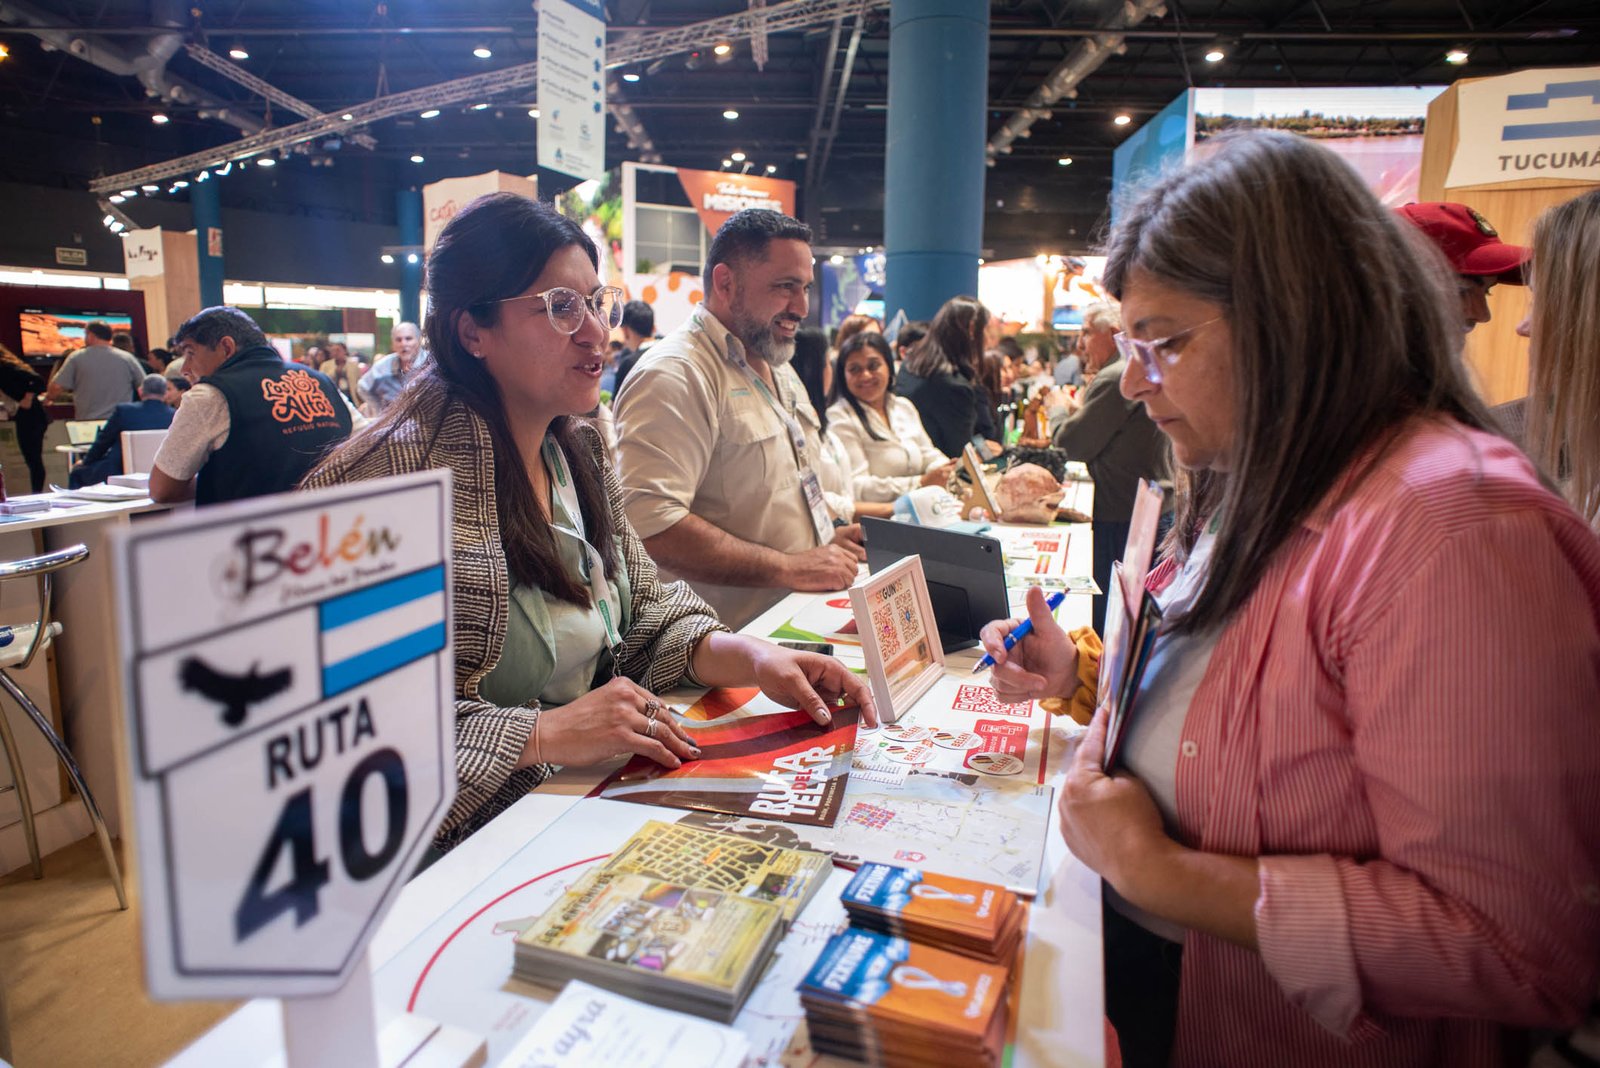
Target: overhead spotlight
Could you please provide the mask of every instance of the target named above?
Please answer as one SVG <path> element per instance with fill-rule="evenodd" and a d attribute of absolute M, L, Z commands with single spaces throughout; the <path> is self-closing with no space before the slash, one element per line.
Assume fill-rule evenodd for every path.
<path fill-rule="evenodd" d="M 420 154 L 414 154 L 410 156 L 410 161 L 416 164 L 420 164 L 425 161 L 425 157 Z"/>
<path fill-rule="evenodd" d="M 165 113 L 157 112 L 151 116 L 151 121 L 157 125 L 164 125 L 170 122 L 170 118 Z"/>
<path fill-rule="evenodd" d="M 487 102 L 483 102 L 472 106 L 472 110 L 477 111 L 482 111 L 487 109 L 491 106 Z"/>
<path fill-rule="evenodd" d="M 387 264 L 393 264 L 395 260 L 394 256 L 388 253 L 383 253 L 380 258 L 382 263 Z"/>
<path fill-rule="evenodd" d="M 840 254 L 834 254 L 829 257 L 830 264 L 837 266 L 842 264 L 844 261 L 844 257 Z"/>
<path fill-rule="evenodd" d="M 703 57 L 700 51 L 696 50 L 690 52 L 684 61 L 684 65 L 685 69 L 692 71 L 699 69 L 703 62 Z"/>
<path fill-rule="evenodd" d="M 124 202 L 126 198 L 125 198 L 119 194 L 113 194 L 107 198 L 112 204 L 120 204 Z"/>
<path fill-rule="evenodd" d="M 640 81 L 642 76 L 636 72 L 628 72 L 621 75 L 623 82 L 636 83 Z"/>
<path fill-rule="evenodd" d="M 806 160 L 808 157 L 808 152 L 804 150 L 795 151 L 794 158 L 797 160 Z"/>
<path fill-rule="evenodd" d="M 1446 53 L 1445 58 L 1446 62 L 1455 65 L 1463 65 L 1467 63 L 1469 59 L 1469 52 L 1464 48 L 1458 47 L 1452 49 Z"/>
<path fill-rule="evenodd" d="M 240 41 L 236 41 L 228 52 L 230 58 L 237 61 L 249 60 L 250 56 L 248 52 Z"/>
<path fill-rule="evenodd" d="M 479 45 L 473 49 L 472 55 L 479 59 L 486 60 L 492 58 L 493 54 L 491 49 L 483 45 Z"/>
<path fill-rule="evenodd" d="M 346 112 L 340 116 L 342 121 L 353 121 L 354 117 L 352 113 Z"/>
<path fill-rule="evenodd" d="M 1226 50 L 1219 44 L 1212 44 L 1203 55 L 1206 62 L 1214 64 L 1220 62 L 1226 58 Z"/>
<path fill-rule="evenodd" d="M 723 111 L 722 116 L 725 120 L 731 121 L 736 120 L 740 117 L 740 113 L 734 109 L 730 108 Z"/>
<path fill-rule="evenodd" d="M 730 159 L 724 159 L 721 163 L 722 168 L 726 168 L 731 167 L 733 161 Z"/>
<path fill-rule="evenodd" d="M 730 154 L 730 160 L 737 162 L 743 162 L 747 158 L 745 153 L 741 151 L 735 151 Z"/>
<path fill-rule="evenodd" d="M 277 161 L 275 158 L 268 156 L 264 156 L 257 159 L 257 164 L 262 167 L 272 167 L 276 165 Z"/>
<path fill-rule="evenodd" d="M 1066 167 L 1073 164 L 1073 158 L 1069 157 L 1059 157 L 1056 162 L 1059 166 Z"/>
<path fill-rule="evenodd" d="M 774 164 L 768 164 L 765 169 L 766 173 L 769 175 L 775 174 L 777 170 L 777 166 Z"/>
<path fill-rule="evenodd" d="M 126 230 L 126 226 L 121 221 L 114 221 L 109 227 L 110 231 L 115 234 L 121 234 Z"/>
<path fill-rule="evenodd" d="M 9 57 L 9 49 L 4 45 L 0 43 L 0 62 Z"/>
<path fill-rule="evenodd" d="M 413 252 L 414 253 L 408 253 L 406 259 L 408 264 L 416 264 L 419 262 L 419 258 L 418 254 Z"/>
<path fill-rule="evenodd" d="M 173 189 L 181 189 L 188 188 L 190 184 L 187 180 L 179 179 L 173 183 Z"/>
<path fill-rule="evenodd" d="M 528 110 L 527 114 L 531 118 L 536 119 L 540 118 L 540 109 L 536 107 Z"/>
<path fill-rule="evenodd" d="M 225 177 L 230 173 L 233 167 L 233 161 L 230 160 L 215 169 L 215 174 L 220 177 Z"/>
<path fill-rule="evenodd" d="M 439 116 L 442 113 L 440 109 L 435 108 L 426 110 L 420 113 L 419 117 L 423 119 L 431 119 Z"/>
<path fill-rule="evenodd" d="M 1119 113 L 1112 120 L 1114 124 L 1118 126 L 1125 126 L 1131 123 L 1131 116 L 1125 113 Z"/>
<path fill-rule="evenodd" d="M 159 191 L 159 186 L 155 184 L 145 184 L 141 186 L 141 190 L 145 192 L 155 192 Z"/>
<path fill-rule="evenodd" d="M 125 198 L 132 198 L 137 196 L 139 193 L 135 190 L 129 189 L 120 191 L 120 195 Z"/>
<path fill-rule="evenodd" d="M 204 182 L 210 179 L 211 175 L 210 170 L 204 169 L 196 175 L 196 182 Z"/>
<path fill-rule="evenodd" d="M 734 50 L 733 45 L 730 41 L 722 40 L 715 43 L 712 49 L 714 55 L 720 58 L 731 56 Z"/>

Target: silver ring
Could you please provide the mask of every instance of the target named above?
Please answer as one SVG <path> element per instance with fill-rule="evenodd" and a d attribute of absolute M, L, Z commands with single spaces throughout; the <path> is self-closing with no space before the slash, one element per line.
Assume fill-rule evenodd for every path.
<path fill-rule="evenodd" d="M 660 702 L 653 699 L 646 702 L 644 709 L 644 713 L 648 720 L 654 721 L 662 706 Z"/>
<path fill-rule="evenodd" d="M 652 718 L 648 720 L 646 729 L 642 733 L 648 738 L 653 738 L 657 724 L 656 720 Z"/>

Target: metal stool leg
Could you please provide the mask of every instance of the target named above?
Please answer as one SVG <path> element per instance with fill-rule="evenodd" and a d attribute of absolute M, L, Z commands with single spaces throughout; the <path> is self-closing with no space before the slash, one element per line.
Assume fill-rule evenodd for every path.
<path fill-rule="evenodd" d="M 0 669 L 0 684 L 23 708 L 50 744 L 80 795 L 91 818 L 118 897 L 120 909 L 128 908 L 122 876 L 112 849 L 109 835 L 98 805 L 83 778 L 70 751 L 41 712 L 14 681 L 6 671 Z"/>
<path fill-rule="evenodd" d="M 4 714 L 0 711 L 0 748 L 4 748 L 20 807 L 25 839 L 30 857 L 34 880 L 42 878 L 43 872 L 38 846 L 29 789 L 20 762 L 20 757 L 14 736 Z"/>

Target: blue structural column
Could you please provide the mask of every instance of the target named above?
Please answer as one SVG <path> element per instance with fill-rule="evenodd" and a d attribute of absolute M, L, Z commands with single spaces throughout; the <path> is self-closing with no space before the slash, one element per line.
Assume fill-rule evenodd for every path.
<path fill-rule="evenodd" d="M 885 189 L 886 317 L 903 308 L 911 319 L 928 319 L 946 299 L 959 294 L 976 295 L 984 213 L 985 158 L 989 7 L 987 0 L 892 0 Z"/>
<path fill-rule="evenodd" d="M 223 243 L 219 192 L 220 180 L 214 179 L 190 184 L 190 197 L 197 242 L 199 292 L 202 309 L 224 304 L 223 291 L 224 278 Z"/>
<path fill-rule="evenodd" d="M 418 189 L 402 189 L 397 192 L 397 210 L 400 244 L 418 249 L 414 262 L 410 254 L 401 259 L 400 308 L 401 320 L 420 324 L 421 318 L 420 294 L 423 274 L 421 247 L 423 243 L 423 195 Z"/>

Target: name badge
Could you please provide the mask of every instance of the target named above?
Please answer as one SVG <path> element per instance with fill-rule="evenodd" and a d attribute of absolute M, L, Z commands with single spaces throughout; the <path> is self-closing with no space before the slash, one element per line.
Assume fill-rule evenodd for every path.
<path fill-rule="evenodd" d="M 804 495 L 818 540 L 819 545 L 829 544 L 833 537 L 833 527 L 832 518 L 827 507 L 820 481 L 815 471 L 808 466 L 802 470 L 801 483 Z"/>

